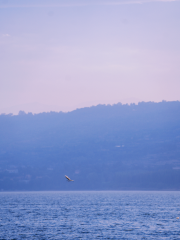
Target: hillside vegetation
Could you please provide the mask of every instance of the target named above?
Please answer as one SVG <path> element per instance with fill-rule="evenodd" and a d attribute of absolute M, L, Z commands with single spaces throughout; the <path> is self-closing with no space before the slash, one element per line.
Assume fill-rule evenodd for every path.
<path fill-rule="evenodd" d="M 118 104 L 114 105 L 99 105 L 94 107 L 78 109 L 74 111 L 66 113 L 61 112 L 57 113 L 55 112 L 35 114 L 20 112 L 17 116 L 9 115 L 0 115 L 0 190 L 115 190 L 180 190 L 180 102 L 163 102 L 157 103 L 152 102 L 127 105 Z M 72 182 L 67 182 L 64 176 L 65 174 L 76 181 Z"/>

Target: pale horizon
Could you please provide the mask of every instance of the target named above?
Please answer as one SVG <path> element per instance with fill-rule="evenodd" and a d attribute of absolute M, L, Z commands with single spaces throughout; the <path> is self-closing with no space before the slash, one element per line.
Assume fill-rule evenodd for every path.
<path fill-rule="evenodd" d="M 134 104 L 137 105 L 142 102 L 147 103 L 147 102 L 136 99 L 131 100 L 131 98 L 127 99 L 125 99 L 121 101 L 113 103 L 107 103 L 101 102 L 97 104 L 92 104 L 92 105 L 88 103 L 84 103 L 84 105 L 70 106 L 63 109 L 63 107 L 58 106 L 54 105 L 50 105 L 40 104 L 36 102 L 13 106 L 5 109 L 0 109 L 0 115 L 3 114 L 7 115 L 8 114 L 18 115 L 21 111 L 26 113 L 26 114 L 30 113 L 35 114 L 43 113 L 44 112 L 48 113 L 49 112 L 63 112 L 65 113 L 74 111 L 78 109 L 86 108 L 86 107 L 90 108 L 91 107 L 95 107 L 99 105 L 108 105 L 112 106 L 117 104 L 128 105 Z M 152 101 L 147 101 L 150 102 L 159 103 L 167 100 L 163 100 L 158 102 Z M 168 102 L 172 102 L 174 101 L 170 101 Z"/>

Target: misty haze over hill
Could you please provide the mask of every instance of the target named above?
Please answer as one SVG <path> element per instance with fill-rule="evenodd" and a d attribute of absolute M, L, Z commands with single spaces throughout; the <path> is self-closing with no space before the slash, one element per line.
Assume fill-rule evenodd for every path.
<path fill-rule="evenodd" d="M 45 112 L 52 112 L 50 111 L 61 112 L 59 111 L 67 112 L 72 111 L 78 108 L 91 107 L 92 105 L 94 106 L 98 105 L 97 101 L 90 101 L 88 102 L 84 101 L 78 104 L 74 104 L 74 102 L 71 102 L 71 104 L 65 106 L 61 105 L 62 106 L 56 105 L 51 105 L 41 104 L 37 102 L 33 102 L 25 104 L 17 105 L 5 108 L 0 108 L 0 114 L 7 114 L 11 113 L 14 115 L 18 115 L 19 111 L 25 110 L 23 111 L 26 113 L 31 112 L 34 114 Z M 121 99 L 120 102 L 123 104 L 129 104 L 134 103 L 139 104 L 137 103 L 142 101 L 141 100 L 136 98 L 124 98 L 126 99 Z M 112 101 L 106 100 L 102 100 L 101 102 L 110 104 L 112 105 L 118 102 L 119 102 L 120 101 L 113 100 Z"/>
<path fill-rule="evenodd" d="M 158 103 L 148 102 L 142 102 L 137 105 L 133 104 L 129 105 L 116 104 L 112 106 L 110 105 L 100 105 L 93 107 L 78 109 L 74 111 L 66 113 L 60 112 L 55 112 L 35 114 L 20 112 L 18 116 L 8 115 L 0 115 L 0 190 L 180 190 L 180 102 L 163 102 Z M 70 183 L 65 180 L 64 176 L 65 174 L 76 181 Z"/>

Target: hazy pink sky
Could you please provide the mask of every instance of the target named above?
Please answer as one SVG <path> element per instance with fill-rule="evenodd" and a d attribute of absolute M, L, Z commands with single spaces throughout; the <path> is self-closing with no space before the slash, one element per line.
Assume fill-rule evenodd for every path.
<path fill-rule="evenodd" d="M 168 100 L 166 101 L 180 100 L 180 1 L 147 1 L 143 0 L 137 1 L 133 0 L 97 1 L 90 0 L 56 1 L 34 0 L 28 1 L 0 0 L 0 114 L 11 112 L 16 113 L 21 110 L 37 112 L 55 110 L 69 111 L 81 107 L 102 104 L 111 104 L 119 102 L 157 101 Z"/>

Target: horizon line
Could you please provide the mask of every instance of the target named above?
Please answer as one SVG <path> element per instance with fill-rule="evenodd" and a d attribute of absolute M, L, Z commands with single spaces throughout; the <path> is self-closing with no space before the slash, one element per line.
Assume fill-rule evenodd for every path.
<path fill-rule="evenodd" d="M 127 105 L 129 106 L 134 105 L 138 106 L 141 103 L 154 103 L 171 102 L 180 102 L 179 100 L 167 101 L 168 100 L 163 100 L 158 102 L 154 101 L 140 101 L 137 103 L 122 103 L 120 102 L 112 104 L 101 104 L 101 103 L 96 105 L 92 105 L 90 106 L 77 108 L 73 110 L 67 111 L 52 111 L 54 110 L 48 111 L 43 111 L 38 113 L 28 112 L 24 110 L 19 110 L 18 114 L 8 113 L 0 113 L 0 117 L 2 115 L 6 115 L 17 116 L 23 114 L 21 115 L 27 114 L 25 115 L 30 114 L 35 115 L 45 113 L 69 113 L 80 109 L 96 107 L 100 105 L 103 106 L 107 106 L 111 105 L 109 106 L 120 105 Z"/>

